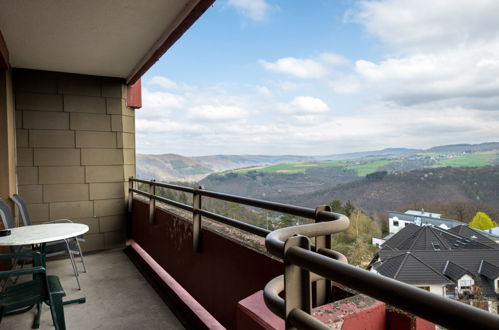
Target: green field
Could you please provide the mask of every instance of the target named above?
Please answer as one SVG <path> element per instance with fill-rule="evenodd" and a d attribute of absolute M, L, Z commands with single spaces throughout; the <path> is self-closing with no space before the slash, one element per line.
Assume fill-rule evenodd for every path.
<path fill-rule="evenodd" d="M 380 167 L 392 162 L 391 160 L 374 160 L 370 162 L 365 164 L 358 164 L 346 165 L 345 167 L 348 169 L 352 169 L 357 171 L 357 175 L 360 176 L 364 176 L 370 173 L 372 173 L 378 171 L 379 167 Z"/>
<path fill-rule="evenodd" d="M 271 173 L 283 173 L 287 174 L 300 173 L 304 173 L 307 169 L 317 167 L 343 167 L 346 169 L 356 170 L 358 176 L 364 176 L 367 174 L 377 171 L 379 167 L 387 164 L 393 161 L 387 160 L 371 159 L 367 160 L 355 159 L 357 160 L 337 161 L 329 161 L 309 163 L 290 163 L 267 166 L 259 168 L 248 168 L 229 171 L 226 173 L 247 173 L 253 171 Z M 362 162 L 362 164 L 356 164 L 353 162 Z"/>
<path fill-rule="evenodd" d="M 355 159 L 314 162 L 307 162 L 305 163 L 297 162 L 265 166 L 241 169 L 224 172 L 227 173 L 247 173 L 253 171 L 257 172 L 290 174 L 301 173 L 305 173 L 307 169 L 319 167 L 342 167 L 348 170 L 355 170 L 360 177 L 380 170 L 380 168 L 389 164 L 394 164 L 393 168 L 396 169 L 398 164 L 404 161 L 404 159 L 385 159 L 378 157 L 364 157 Z M 461 155 L 457 155 L 451 158 L 448 158 L 452 153 L 420 153 L 421 156 L 436 158 L 437 164 L 430 167 L 444 167 L 448 166 L 455 167 L 477 167 L 491 165 L 498 162 L 499 158 L 499 150 L 493 153 L 477 153 Z"/>
<path fill-rule="evenodd" d="M 475 153 L 477 154 L 469 154 L 461 156 L 450 158 L 439 159 L 439 163 L 442 165 L 436 165 L 435 167 L 451 166 L 452 167 L 475 167 L 484 166 L 492 164 L 492 161 L 498 157 L 498 154 L 481 154 Z"/>
<path fill-rule="evenodd" d="M 253 171 L 261 172 L 272 173 L 278 172 L 291 174 L 292 173 L 302 173 L 306 171 L 306 169 L 310 167 L 308 163 L 287 163 L 283 164 L 273 165 L 259 168 L 250 168 L 228 171 L 234 173 L 247 173 Z"/>

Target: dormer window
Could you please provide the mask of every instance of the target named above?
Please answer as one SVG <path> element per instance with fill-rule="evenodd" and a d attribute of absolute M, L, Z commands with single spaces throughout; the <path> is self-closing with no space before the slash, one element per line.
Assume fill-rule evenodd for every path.
<path fill-rule="evenodd" d="M 431 243 L 434 250 L 436 251 L 440 251 L 441 249 L 439 244 L 437 243 L 433 243 L 433 242 Z"/>

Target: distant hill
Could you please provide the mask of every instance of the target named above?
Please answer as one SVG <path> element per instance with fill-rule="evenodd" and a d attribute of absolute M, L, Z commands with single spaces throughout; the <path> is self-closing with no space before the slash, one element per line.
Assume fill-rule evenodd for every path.
<path fill-rule="evenodd" d="M 474 144 L 462 144 L 448 145 L 433 147 L 425 150 L 425 152 L 482 152 L 495 150 L 499 150 L 499 142 L 486 142 L 488 143 Z"/>
<path fill-rule="evenodd" d="M 161 181 L 196 181 L 200 180 L 211 173 L 234 169 L 283 163 L 294 162 L 301 162 L 313 159 L 309 157 L 303 156 L 284 155 L 280 156 L 258 155 L 220 155 L 193 157 L 188 157 L 175 154 L 149 155 L 151 154 L 137 154 L 137 177 L 145 179 L 155 179 Z"/>
<path fill-rule="evenodd" d="M 304 172 L 287 174 L 275 172 L 262 172 L 252 171 L 241 173 L 236 172 L 221 174 L 213 173 L 199 182 L 207 189 L 238 195 L 256 198 L 265 199 L 270 196 L 294 194 L 300 194 L 319 190 L 339 184 L 360 180 L 355 170 L 351 170 L 340 167 L 318 167 L 316 168 L 311 168 Z"/>
<path fill-rule="evenodd" d="M 252 171 L 279 174 L 273 176 L 265 175 L 259 178 L 261 184 L 273 186 L 278 190 L 288 193 L 286 184 L 278 185 L 273 182 L 287 182 L 292 193 L 299 182 L 307 192 L 331 184 L 344 183 L 359 179 L 367 174 L 378 171 L 408 171 L 421 168 L 451 166 L 457 167 L 466 166 L 482 166 L 499 164 L 499 142 L 490 142 L 475 145 L 463 144 L 434 147 L 426 150 L 402 148 L 390 148 L 379 150 L 320 156 L 279 155 L 218 155 L 194 157 L 187 157 L 175 154 L 150 155 L 142 154 L 137 154 L 137 174 L 140 178 L 164 181 L 198 181 L 211 174 L 227 171 L 231 171 L 241 174 L 248 173 Z M 263 193 L 267 194 L 272 187 L 255 187 L 248 190 L 259 196 Z M 300 173 L 304 175 L 293 177 L 282 177 L 282 175 L 295 175 Z M 358 177 L 354 177 L 350 170 L 354 170 Z M 235 183 L 228 183 L 229 187 Z M 235 181 L 231 176 L 230 181 Z M 217 183 L 223 183 L 217 179 Z"/>
<path fill-rule="evenodd" d="M 463 167 L 457 168 L 444 167 L 440 168 L 415 170 L 407 172 L 387 174 L 376 180 L 363 179 L 313 192 L 293 196 L 289 195 L 276 197 L 277 201 L 310 207 L 326 204 L 335 199 L 344 201 L 351 200 L 353 204 L 371 212 L 377 211 L 384 212 L 391 210 L 396 210 L 416 202 L 427 203 L 460 201 L 471 202 L 480 202 L 499 210 L 499 166 L 485 166 L 476 168 Z"/>
<path fill-rule="evenodd" d="M 205 166 L 189 157 L 185 157 L 180 155 L 174 154 L 151 155 L 141 154 L 137 154 L 136 158 L 137 164 L 137 177 L 144 179 L 155 179 L 159 181 L 195 181 L 200 179 L 213 171 L 210 167 Z"/>
<path fill-rule="evenodd" d="M 414 153 L 422 151 L 420 149 L 398 148 L 384 148 L 386 149 L 372 151 L 360 152 L 337 154 L 321 156 L 314 157 L 319 160 L 338 160 L 359 158 L 363 157 L 378 156 L 382 156 L 397 155 Z"/>
<path fill-rule="evenodd" d="M 227 170 L 257 166 L 294 162 L 301 162 L 313 160 L 313 158 L 306 156 L 284 155 L 273 156 L 271 155 L 214 155 L 210 156 L 206 156 L 192 157 L 192 159 L 207 167 L 211 168 L 214 172 L 218 172 Z"/>

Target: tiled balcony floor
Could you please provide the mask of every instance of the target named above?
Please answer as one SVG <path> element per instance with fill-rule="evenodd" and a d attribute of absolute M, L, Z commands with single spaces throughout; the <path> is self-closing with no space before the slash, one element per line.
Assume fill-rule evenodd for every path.
<path fill-rule="evenodd" d="M 85 304 L 73 304 L 64 306 L 67 329 L 184 329 L 181 324 L 135 267 L 122 250 L 115 250 L 86 255 L 85 260 L 88 272 L 80 274 L 81 291 L 78 290 L 69 259 L 64 259 L 47 262 L 47 273 L 59 276 L 67 295 L 64 300 L 73 299 L 85 296 L 87 300 Z M 0 325 L 0 329 L 16 330 L 21 329 L 31 329 L 35 309 L 20 315 L 5 317 Z M 49 307 L 44 305 L 40 329 L 53 329 Z M 79 269 L 81 265 L 78 260 Z"/>

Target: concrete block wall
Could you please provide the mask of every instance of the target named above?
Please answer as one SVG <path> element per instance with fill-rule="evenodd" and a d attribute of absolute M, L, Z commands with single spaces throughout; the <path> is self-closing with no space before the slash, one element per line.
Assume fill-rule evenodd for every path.
<path fill-rule="evenodd" d="M 126 106 L 126 88 L 120 79 L 109 78 L 30 70 L 13 70 L 16 117 L 16 140 L 18 193 L 26 201 L 33 223 L 64 218 L 89 225 L 90 229 L 83 246 L 85 250 L 98 250 L 124 245 L 125 239 L 125 203 L 129 176 L 135 176 L 135 140 L 134 111 Z"/>

